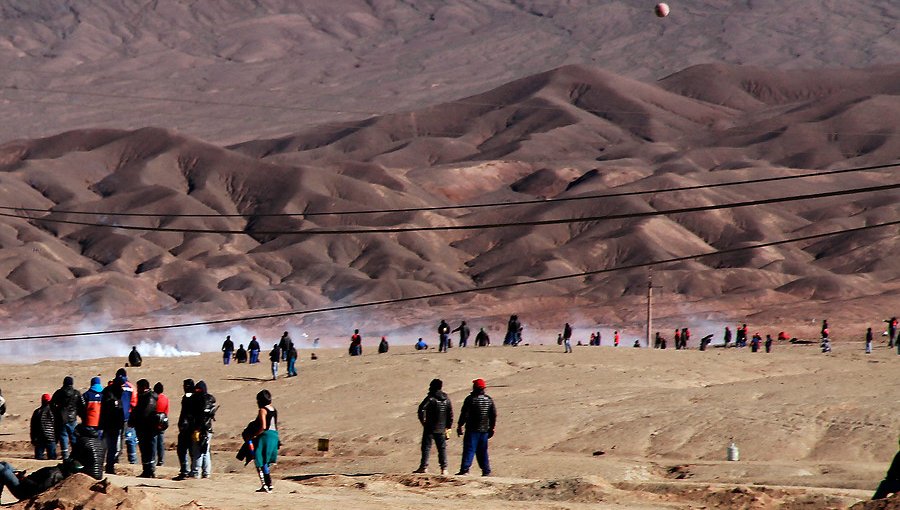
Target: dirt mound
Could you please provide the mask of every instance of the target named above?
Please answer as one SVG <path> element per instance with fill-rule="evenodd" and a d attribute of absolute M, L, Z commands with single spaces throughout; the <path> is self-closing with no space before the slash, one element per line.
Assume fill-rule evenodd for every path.
<path fill-rule="evenodd" d="M 509 485 L 500 491 L 499 497 L 515 501 L 557 501 L 587 503 L 596 503 L 608 500 L 610 492 L 614 490 L 609 484 L 597 477 L 580 477 L 549 480 L 543 480 L 524 485 L 520 484 Z"/>
<path fill-rule="evenodd" d="M 884 499 L 860 502 L 850 507 L 850 510 L 900 510 L 900 494 L 894 494 L 893 496 Z"/>
<path fill-rule="evenodd" d="M 85 509 L 100 510 L 172 510 L 176 508 L 165 504 L 157 498 L 138 489 L 130 488 L 120 488 L 112 484 L 106 479 L 98 481 L 84 474 L 75 474 L 42 494 L 32 499 L 21 501 L 9 507 L 15 510 L 81 510 Z M 185 510 L 191 510 L 199 507 L 189 504 L 177 508 Z"/>
<path fill-rule="evenodd" d="M 799 488 L 795 489 L 763 487 L 728 487 L 692 484 L 688 485 L 646 483 L 642 484 L 624 483 L 616 485 L 619 489 L 642 491 L 651 495 L 658 501 L 698 504 L 716 508 L 726 508 L 734 510 L 798 510 L 812 508 L 819 510 L 842 510 L 847 508 L 848 499 Z"/>

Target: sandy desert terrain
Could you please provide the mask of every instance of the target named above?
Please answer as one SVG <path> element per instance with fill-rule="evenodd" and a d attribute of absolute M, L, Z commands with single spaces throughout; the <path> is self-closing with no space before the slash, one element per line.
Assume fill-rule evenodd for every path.
<path fill-rule="evenodd" d="M 750 353 L 748 349 L 712 349 L 707 352 L 578 346 L 571 356 L 555 345 L 453 349 L 447 354 L 396 347 L 380 356 L 367 341 L 362 358 L 350 358 L 343 349 L 321 350 L 317 361 L 301 360 L 298 378 L 271 381 L 265 365 L 223 365 L 216 354 L 187 358 L 147 358 L 143 367 L 130 369 L 129 378 L 164 382 L 175 408 L 182 378 L 204 379 L 221 405 L 216 424 L 212 479 L 182 482 L 137 479 L 138 466 L 120 465 L 112 484 L 140 488 L 173 507 L 195 501 L 204 507 L 243 509 L 264 503 L 267 508 L 466 508 L 512 509 L 517 508 L 729 508 L 734 509 L 843 508 L 870 497 L 897 448 L 897 354 L 879 342 L 873 355 L 864 355 L 860 344 L 836 342 L 833 354 L 821 354 L 814 345 L 776 344 L 773 354 Z M 410 474 L 418 463 L 419 426 L 414 411 L 433 377 L 441 377 L 457 411 L 474 378 L 485 378 L 499 411 L 497 432 L 491 443 L 492 478 L 447 476 Z M 41 393 L 58 387 L 64 375 L 72 373 L 78 385 L 98 373 L 108 378 L 122 362 L 118 359 L 66 363 L 46 362 L 31 366 L 3 366 L 0 384 L 12 410 L 0 428 L 3 457 L 18 466 L 35 467 L 42 463 L 20 459 L 27 456 L 27 420 Z M 254 415 L 254 394 L 264 387 L 273 392 L 284 444 L 276 471 L 276 494 L 256 494 L 256 474 L 234 458 L 241 429 Z M 449 445 L 451 470 L 457 469 L 462 442 L 454 436 Z M 726 462 L 726 447 L 732 438 L 740 449 L 740 462 Z M 326 457 L 315 451 L 319 437 L 329 437 L 332 448 Z M 171 452 L 159 474 L 175 476 L 174 456 Z"/>

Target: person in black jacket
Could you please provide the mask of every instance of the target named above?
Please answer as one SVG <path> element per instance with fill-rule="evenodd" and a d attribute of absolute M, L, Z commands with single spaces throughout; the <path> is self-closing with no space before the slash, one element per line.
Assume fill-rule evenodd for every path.
<path fill-rule="evenodd" d="M 382 336 L 378 347 L 378 351 L 376 351 L 380 354 L 387 353 L 389 350 L 389 344 L 385 336 Z"/>
<path fill-rule="evenodd" d="M 13 466 L 6 462 L 0 462 L 0 493 L 5 486 L 19 500 L 33 498 L 54 486 L 69 476 L 83 470 L 83 466 L 72 458 L 54 466 L 41 468 L 24 477 L 24 471 L 17 472 Z"/>
<path fill-rule="evenodd" d="M 429 458 L 432 441 L 436 446 L 442 475 L 447 475 L 446 441 L 453 424 L 453 416 L 452 403 L 446 394 L 442 390 L 442 380 L 433 378 L 429 386 L 429 392 L 418 408 L 418 418 L 423 427 L 423 432 L 421 446 L 421 458 L 419 468 L 413 473 L 426 473 L 429 462 Z"/>
<path fill-rule="evenodd" d="M 189 403 L 190 413 L 190 420 L 193 428 L 191 440 L 191 469 L 190 476 L 197 478 L 208 478 L 211 474 L 211 467 L 210 444 L 216 412 L 218 408 L 215 397 L 208 393 L 206 382 L 202 380 L 197 382 Z"/>
<path fill-rule="evenodd" d="M 234 350 L 235 350 L 233 341 L 231 340 L 230 335 L 227 335 L 225 340 L 222 345 L 223 359 L 223 365 L 229 365 L 232 358 Z"/>
<path fill-rule="evenodd" d="M 248 345 L 249 364 L 254 364 L 259 362 L 260 345 L 255 336 L 254 335 Z"/>
<path fill-rule="evenodd" d="M 284 331 L 282 337 L 280 338 L 278 346 L 279 346 L 281 354 L 281 361 L 287 361 L 287 357 L 289 350 L 290 345 L 293 343 L 287 331 Z"/>
<path fill-rule="evenodd" d="M 890 493 L 900 493 L 900 451 L 897 452 L 885 476 L 884 480 L 880 483 L 873 496 L 873 500 L 886 498 Z"/>
<path fill-rule="evenodd" d="M 467 346 L 467 341 L 470 335 L 470 330 L 467 325 L 466 321 L 462 321 L 459 327 L 455 328 L 450 333 L 459 331 L 459 347 L 463 348 Z"/>
<path fill-rule="evenodd" d="M 271 364 L 271 369 L 273 380 L 277 379 L 277 375 L 279 362 L 281 358 L 281 350 L 279 344 L 274 344 L 272 350 L 269 355 Z"/>
<path fill-rule="evenodd" d="M 465 399 L 461 410 L 456 434 L 462 435 L 465 426 L 465 432 L 461 466 L 457 475 L 464 475 L 468 474 L 474 456 L 476 458 L 484 476 L 489 476 L 491 472 L 488 453 L 488 439 L 493 437 L 496 424 L 496 409 L 493 401 L 485 392 L 486 384 L 483 379 L 475 379 L 473 383 L 472 392 Z"/>
<path fill-rule="evenodd" d="M 147 379 L 142 379 L 137 382 L 138 402 L 136 406 L 132 411 L 129 418 L 129 426 L 133 427 L 137 435 L 143 469 L 139 477 L 146 478 L 155 478 L 155 466 L 156 462 L 155 453 L 155 444 L 158 431 L 157 406 L 157 394 L 153 392 Z"/>
<path fill-rule="evenodd" d="M 123 388 L 125 377 L 118 374 L 113 381 L 101 392 L 100 428 L 103 433 L 103 438 L 106 448 L 106 467 L 105 472 L 109 474 L 115 474 L 115 466 L 119 452 L 121 436 L 125 425 L 124 411 L 122 406 Z"/>
<path fill-rule="evenodd" d="M 136 346 L 132 346 L 132 350 L 129 354 L 128 358 L 130 366 L 135 367 L 140 367 L 142 364 L 142 358 L 140 354 L 137 350 Z"/>
<path fill-rule="evenodd" d="M 437 331 L 439 335 L 439 352 L 446 352 L 450 346 L 450 334 L 451 330 L 448 324 L 445 320 L 441 320 L 438 326 Z"/>
<path fill-rule="evenodd" d="M 75 436 L 75 429 L 79 417 L 85 419 L 85 403 L 82 395 L 74 386 L 74 380 L 72 376 L 66 376 L 63 381 L 63 385 L 53 395 L 51 399 L 51 406 L 56 414 L 58 441 L 63 461 L 68 458 L 70 445 L 74 444 Z"/>
<path fill-rule="evenodd" d="M 41 398 L 41 406 L 33 411 L 30 426 L 30 438 L 35 450 L 35 458 L 41 460 L 47 458 L 52 459 L 56 459 L 57 455 L 57 448 L 56 419 L 51 404 L 51 398 L 50 394 L 43 394 Z"/>
<path fill-rule="evenodd" d="M 180 412 L 177 424 L 178 432 L 176 447 L 176 452 L 180 466 L 180 470 L 178 475 L 173 479 L 179 481 L 187 478 L 190 473 L 190 462 L 191 458 L 190 451 L 192 430 L 193 432 L 190 410 L 191 400 L 195 385 L 193 379 L 188 378 L 183 381 L 183 388 L 184 394 L 181 400 Z"/>
<path fill-rule="evenodd" d="M 236 362 L 240 364 L 242 363 L 246 363 L 248 359 L 248 353 L 243 344 L 240 344 L 239 348 L 235 352 L 235 358 Z"/>
<path fill-rule="evenodd" d="M 71 458 L 78 462 L 84 466 L 84 473 L 98 480 L 102 479 L 103 475 L 105 452 L 105 448 L 96 428 L 80 424 L 75 428 L 76 440 L 72 450 Z"/>

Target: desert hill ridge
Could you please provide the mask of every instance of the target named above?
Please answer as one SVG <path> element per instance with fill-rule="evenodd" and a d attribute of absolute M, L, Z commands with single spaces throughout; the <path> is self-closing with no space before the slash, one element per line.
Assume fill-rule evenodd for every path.
<path fill-rule="evenodd" d="M 573 196 L 639 189 L 658 189 L 787 174 L 807 169 L 895 162 L 900 149 L 895 123 L 900 75 L 895 68 L 830 73 L 844 86 L 798 93 L 816 72 L 765 72 L 765 97 L 782 98 L 738 107 L 707 102 L 722 85 L 717 76 L 744 76 L 748 71 L 706 65 L 652 85 L 583 66 L 567 66 L 507 84 L 487 93 L 421 110 L 372 118 L 341 129 L 328 125 L 287 137 L 219 146 L 163 128 L 77 130 L 38 140 L 20 140 L 0 145 L 6 205 L 69 210 L 157 213 L 159 218 L 99 217 L 99 222 L 187 228 L 246 229 L 241 235 L 124 231 L 5 218 L 3 312 L 28 323 L 29 310 L 48 308 L 60 317 L 102 311 L 110 317 L 168 321 L 172 315 L 210 317 L 396 298 L 594 270 L 881 222 L 897 218 L 894 192 L 646 219 L 471 231 L 339 236 L 254 235 L 252 231 L 351 226 L 445 225 L 609 214 L 783 196 L 787 190 L 765 184 L 511 207 L 343 216 L 267 217 L 259 215 L 288 212 L 402 208 Z M 711 317 L 726 317 L 739 297 L 751 298 L 753 313 L 809 300 L 863 300 L 892 294 L 900 266 L 880 255 L 896 248 L 890 227 L 813 243 L 789 245 L 671 265 L 654 276 L 680 300 L 693 301 Z M 476 298 L 466 294 L 430 306 L 471 306 L 485 317 L 485 303 L 497 305 L 497 316 L 507 312 L 509 300 L 551 311 L 547 321 L 571 307 L 591 307 L 590 320 L 638 322 L 647 271 L 635 270 L 528 286 Z M 828 191 L 891 182 L 891 169 L 796 181 L 798 192 Z M 432 320 L 433 311 L 406 308 L 391 327 Z M 860 108 L 880 111 L 875 123 L 855 121 Z M 235 214 L 239 217 L 173 218 L 170 214 Z M 665 314 L 690 314 L 691 306 L 678 305 Z M 62 211 L 49 218 L 85 220 Z"/>

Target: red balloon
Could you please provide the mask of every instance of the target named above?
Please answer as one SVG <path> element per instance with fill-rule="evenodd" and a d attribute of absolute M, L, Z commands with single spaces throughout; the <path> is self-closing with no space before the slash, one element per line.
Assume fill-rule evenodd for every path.
<path fill-rule="evenodd" d="M 665 3 L 660 3 L 655 6 L 655 14 L 659 17 L 665 17 L 669 14 L 670 10 L 669 6 Z"/>

